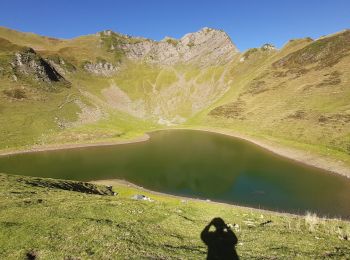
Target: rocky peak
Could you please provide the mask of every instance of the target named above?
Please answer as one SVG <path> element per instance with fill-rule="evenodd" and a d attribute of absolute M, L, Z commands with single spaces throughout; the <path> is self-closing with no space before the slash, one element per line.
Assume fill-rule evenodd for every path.
<path fill-rule="evenodd" d="M 138 61 L 142 60 L 148 63 L 163 65 L 172 65 L 180 63 L 195 63 L 202 66 L 211 65 L 219 63 L 225 63 L 231 60 L 234 55 L 239 52 L 238 50 L 229 37 L 224 31 L 205 27 L 197 32 L 187 34 L 180 39 L 175 39 L 170 37 L 166 37 L 159 42 L 143 38 L 126 36 L 117 34 L 119 38 L 112 40 L 108 39 L 108 49 L 114 51 L 122 51 L 127 59 Z M 104 31 L 102 37 L 108 36 L 112 36 L 114 32 Z"/>
<path fill-rule="evenodd" d="M 112 36 L 110 35 L 115 34 L 112 30 L 106 29 L 108 30 L 105 30 L 99 33 L 102 37 L 102 35 L 105 36 Z"/>
<path fill-rule="evenodd" d="M 262 45 L 261 49 L 265 51 L 277 50 L 275 49 L 277 48 L 273 45 L 269 43 L 266 43 Z"/>
<path fill-rule="evenodd" d="M 192 44 L 190 43 L 197 45 L 216 40 L 227 40 L 231 41 L 229 37 L 224 31 L 210 28 L 206 27 L 205 27 L 200 30 L 196 32 L 186 34 L 180 39 L 183 44 Z"/>
<path fill-rule="evenodd" d="M 239 52 L 237 48 L 233 43 L 228 35 L 224 31 L 205 27 L 197 32 L 187 34 L 180 39 L 181 45 L 185 47 L 183 49 L 184 61 L 186 62 L 194 60 L 202 64 L 212 64 L 218 62 L 227 62 L 231 60 L 233 56 Z M 189 49 L 185 48 L 189 46 Z"/>

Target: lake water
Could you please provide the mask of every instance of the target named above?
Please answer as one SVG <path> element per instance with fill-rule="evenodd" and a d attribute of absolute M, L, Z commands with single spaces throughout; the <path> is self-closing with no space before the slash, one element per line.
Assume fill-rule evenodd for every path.
<path fill-rule="evenodd" d="M 57 178 L 75 180 L 123 179 L 152 190 L 173 194 L 207 199 L 260 208 L 304 214 L 307 210 L 322 215 L 350 218 L 350 180 L 346 178 L 278 156 L 246 141 L 218 134 L 191 130 L 167 130 L 151 133 L 150 141 L 120 145 L 93 147 L 21 154 L 0 157 L 0 172 L 23 175 Z"/>

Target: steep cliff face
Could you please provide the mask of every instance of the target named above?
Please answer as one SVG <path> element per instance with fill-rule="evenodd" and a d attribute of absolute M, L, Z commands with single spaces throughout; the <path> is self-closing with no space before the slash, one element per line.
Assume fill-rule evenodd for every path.
<path fill-rule="evenodd" d="M 190 63 L 205 66 L 226 63 L 232 59 L 234 55 L 238 53 L 238 50 L 229 37 L 224 31 L 208 28 L 204 28 L 197 32 L 187 34 L 180 39 L 176 39 L 168 37 L 164 38 L 162 41 L 158 42 L 143 38 L 133 38 L 128 36 L 117 34 L 111 31 L 104 31 L 100 33 L 102 41 L 106 44 L 108 49 L 113 52 L 122 52 L 127 58 L 133 61 L 144 61 L 148 63 L 161 65 L 190 64 Z"/>

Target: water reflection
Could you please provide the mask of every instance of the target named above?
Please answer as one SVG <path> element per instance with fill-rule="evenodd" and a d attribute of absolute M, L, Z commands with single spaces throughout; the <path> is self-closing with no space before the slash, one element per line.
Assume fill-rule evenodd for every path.
<path fill-rule="evenodd" d="M 285 211 L 303 213 L 308 210 L 317 212 L 322 215 L 350 217 L 350 206 L 348 202 L 350 195 L 350 181 L 343 177 L 326 173 L 318 169 L 305 166 L 275 155 L 249 143 L 230 137 L 211 133 L 186 130 L 170 130 L 152 133 L 150 140 L 146 142 L 114 146 L 94 147 L 16 155 L 5 157 L 0 157 L 0 172 L 57 178 L 80 180 L 105 179 L 114 178 L 124 179 L 154 190 L 176 194 L 229 202 L 245 205 Z"/>

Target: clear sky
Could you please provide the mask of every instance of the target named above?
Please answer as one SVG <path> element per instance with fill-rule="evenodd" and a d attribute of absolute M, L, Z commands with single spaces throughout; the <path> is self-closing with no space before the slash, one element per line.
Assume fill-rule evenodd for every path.
<path fill-rule="evenodd" d="M 109 29 L 126 34 L 159 40 L 167 36 L 178 38 L 189 32 L 194 32 L 205 26 L 221 29 L 227 32 L 233 41 L 242 51 L 248 48 L 260 46 L 268 42 L 280 47 L 290 39 L 310 36 L 314 38 L 342 30 L 350 27 L 350 0 L 227 0 L 113 0 L 58 0 L 54 1 L 46 0 L 1 0 L 0 9 L 0 25 L 23 31 L 32 32 L 48 36 L 63 38 L 71 38 L 81 35 L 94 33 L 105 29 Z"/>

